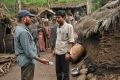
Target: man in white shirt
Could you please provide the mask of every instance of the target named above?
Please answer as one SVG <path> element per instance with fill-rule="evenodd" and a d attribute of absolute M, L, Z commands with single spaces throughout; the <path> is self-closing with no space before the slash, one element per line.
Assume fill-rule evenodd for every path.
<path fill-rule="evenodd" d="M 56 34 L 57 32 L 56 44 L 54 49 L 52 53 L 55 55 L 56 59 L 56 70 L 57 80 L 69 80 L 69 60 L 70 56 L 69 51 L 73 45 L 74 43 L 74 36 L 73 31 L 74 33 L 73 26 L 70 24 L 66 23 L 65 18 L 65 13 L 60 11 L 59 10 L 56 14 L 56 18 L 59 25 L 59 27 L 57 27 L 57 30 Z"/>

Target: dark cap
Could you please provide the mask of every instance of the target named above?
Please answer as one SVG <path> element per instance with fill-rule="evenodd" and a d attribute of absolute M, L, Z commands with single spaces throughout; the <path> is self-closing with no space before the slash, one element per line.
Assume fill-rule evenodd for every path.
<path fill-rule="evenodd" d="M 18 14 L 18 17 L 30 16 L 33 17 L 36 15 L 30 13 L 28 10 L 20 10 Z"/>
<path fill-rule="evenodd" d="M 65 17 L 65 12 L 63 11 L 57 11 L 55 15 L 58 16 Z"/>

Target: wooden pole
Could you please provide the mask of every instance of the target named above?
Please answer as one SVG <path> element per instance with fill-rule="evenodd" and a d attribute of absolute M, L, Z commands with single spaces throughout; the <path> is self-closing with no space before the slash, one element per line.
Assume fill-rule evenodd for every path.
<path fill-rule="evenodd" d="M 49 0 L 47 0 L 47 4 L 50 9 L 50 5 Z"/>
<path fill-rule="evenodd" d="M 21 8 L 21 0 L 18 0 L 19 10 L 20 12 Z"/>
<path fill-rule="evenodd" d="M 92 0 L 87 0 L 87 14 L 90 14 L 91 13 L 92 5 Z"/>

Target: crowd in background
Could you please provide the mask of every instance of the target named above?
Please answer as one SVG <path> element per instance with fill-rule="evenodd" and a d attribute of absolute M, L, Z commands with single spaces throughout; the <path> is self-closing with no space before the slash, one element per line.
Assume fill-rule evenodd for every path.
<path fill-rule="evenodd" d="M 46 18 L 42 18 L 39 16 L 37 16 L 32 18 L 32 23 L 29 27 L 30 31 L 33 36 L 33 37 L 38 49 L 38 52 L 44 52 L 48 50 L 48 49 L 53 47 L 54 45 L 55 47 L 55 39 L 53 39 L 57 37 L 56 35 L 56 31 L 58 24 L 56 20 L 56 17 L 54 16 L 51 18 L 50 19 Z M 78 13 L 77 11 L 74 15 L 71 13 L 67 13 L 66 15 L 66 19 L 65 17 L 66 22 L 72 24 L 74 28 L 75 26 L 75 25 L 80 19 L 79 11 Z"/>

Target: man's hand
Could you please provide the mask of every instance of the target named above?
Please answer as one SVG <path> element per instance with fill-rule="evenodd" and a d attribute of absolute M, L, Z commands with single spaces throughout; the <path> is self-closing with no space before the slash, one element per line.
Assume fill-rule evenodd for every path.
<path fill-rule="evenodd" d="M 65 56 L 65 60 L 69 60 L 70 58 L 70 54 L 66 53 Z"/>
<path fill-rule="evenodd" d="M 49 60 L 42 58 L 41 58 L 37 56 L 34 58 L 34 59 L 44 64 L 48 64 L 49 62 Z"/>
<path fill-rule="evenodd" d="M 43 58 L 40 58 L 40 62 L 44 64 L 48 64 L 49 62 L 50 61 Z"/>

